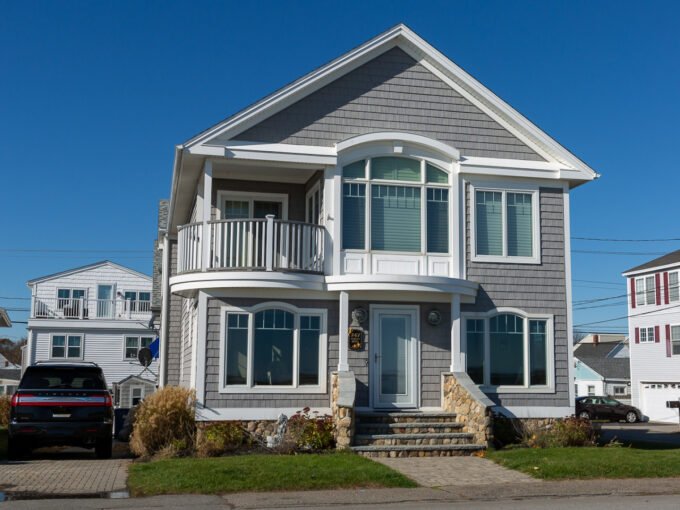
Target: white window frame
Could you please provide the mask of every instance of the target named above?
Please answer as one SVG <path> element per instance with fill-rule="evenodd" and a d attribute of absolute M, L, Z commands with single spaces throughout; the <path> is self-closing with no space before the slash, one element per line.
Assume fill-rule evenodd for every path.
<path fill-rule="evenodd" d="M 680 288 L 678 288 L 680 285 L 680 271 L 668 271 L 668 291 L 669 303 L 680 301 Z M 676 274 L 678 281 L 675 285 L 677 293 L 676 299 L 673 299 L 671 292 L 673 289 L 673 285 L 671 282 L 671 274 Z"/>
<path fill-rule="evenodd" d="M 288 220 L 288 195 L 277 193 L 264 193 L 240 191 L 232 191 L 222 190 L 217 192 L 217 201 L 219 205 L 219 214 L 221 219 L 226 219 L 225 210 L 225 201 L 230 200 L 249 202 L 249 219 L 254 219 L 254 201 L 260 201 L 277 202 L 281 203 L 281 210 L 282 208 L 281 218 L 275 218 L 278 220 Z"/>
<path fill-rule="evenodd" d="M 639 327 L 639 344 L 647 343 L 651 343 L 651 344 L 655 343 L 655 329 L 652 325 L 652 327 Z"/>
<path fill-rule="evenodd" d="M 595 385 L 587 385 L 587 395 L 588 397 L 592 397 L 596 396 L 595 389 Z"/>
<path fill-rule="evenodd" d="M 656 298 L 656 277 L 653 273 L 652 275 L 647 275 L 635 278 L 635 288 L 636 306 L 657 305 Z M 650 302 L 647 299 L 647 294 L 651 292 L 654 301 Z M 647 284 L 650 279 L 652 284 L 651 291 Z M 640 282 L 641 284 L 641 288 L 637 287 Z"/>
<path fill-rule="evenodd" d="M 524 264 L 541 264 L 540 228 L 540 188 L 536 185 L 525 183 L 510 183 L 506 184 L 490 182 L 469 182 L 469 202 L 470 228 L 470 242 L 471 260 L 475 262 L 486 262 Z M 498 192 L 502 194 L 502 255 L 477 255 L 476 222 L 476 191 Z M 507 193 L 532 194 L 532 245 L 533 255 L 529 257 L 507 255 Z"/>
<path fill-rule="evenodd" d="M 422 155 L 409 155 L 401 153 L 387 153 L 377 150 L 376 152 L 358 157 L 344 159 L 340 165 L 341 179 L 340 201 L 343 202 L 342 184 L 348 183 L 365 185 L 365 230 L 364 249 L 343 249 L 343 240 L 340 238 L 339 245 L 341 250 L 350 253 L 371 253 L 393 255 L 417 255 L 452 256 L 454 243 L 453 236 L 453 206 L 452 201 L 454 197 L 452 186 L 452 171 L 439 161 L 435 161 Z M 371 215 L 372 185 L 387 186 L 396 186 L 420 189 L 420 204 L 421 246 L 419 251 L 373 250 L 371 246 Z M 448 208 L 447 217 L 449 221 L 448 236 L 448 252 L 427 252 L 427 188 L 444 189 L 448 190 Z M 371 164 L 372 158 L 393 157 L 413 160 L 420 162 L 420 181 L 405 181 L 371 178 Z M 342 172 L 344 167 L 361 160 L 365 160 L 365 178 L 345 178 Z M 447 174 L 448 183 L 427 183 L 427 168 L 428 164 Z"/>
<path fill-rule="evenodd" d="M 674 340 L 673 335 L 673 328 L 676 327 L 680 327 L 680 324 L 676 323 L 677 324 L 671 324 L 669 325 L 670 337 L 670 351 L 671 357 L 676 356 L 680 356 L 680 353 L 676 354 L 674 354 L 673 349 L 673 344 L 676 343 L 680 345 L 680 337 L 676 340 Z"/>
<path fill-rule="evenodd" d="M 152 343 L 155 340 L 154 336 L 150 334 L 148 335 L 144 335 L 124 335 L 123 340 L 123 361 L 137 360 L 137 356 L 133 357 L 126 357 L 127 345 L 127 340 L 132 338 L 136 338 L 137 348 L 137 353 L 141 347 L 141 338 L 150 338 Z"/>
<path fill-rule="evenodd" d="M 323 196 L 321 185 L 321 179 L 319 179 L 307 192 L 305 196 L 305 222 L 320 225 L 324 225 Z M 316 202 L 318 202 L 318 207 L 319 211 L 318 216 L 315 220 L 310 222 L 310 216 L 314 215 L 313 208 Z M 310 211 L 309 205 L 310 197 L 312 200 L 312 210 Z"/>
<path fill-rule="evenodd" d="M 614 396 L 623 396 L 627 395 L 627 387 L 622 385 L 613 385 L 612 387 L 612 391 Z M 617 393 L 617 390 L 620 390 L 620 393 Z"/>
<path fill-rule="evenodd" d="M 553 393 L 555 388 L 554 359 L 555 352 L 554 343 L 554 316 L 550 314 L 538 314 L 530 313 L 514 308 L 502 307 L 487 312 L 465 313 L 461 315 L 461 342 L 463 351 L 467 354 L 467 319 L 484 319 L 484 384 L 478 386 L 483 391 L 489 393 L 505 394 L 510 393 Z M 524 319 L 524 384 L 515 386 L 504 385 L 496 386 L 490 384 L 490 319 L 495 316 L 504 314 L 514 314 Z M 530 385 L 529 320 L 542 320 L 546 322 L 546 385 Z"/>
<path fill-rule="evenodd" d="M 291 304 L 273 301 L 259 304 L 251 307 L 244 307 L 222 306 L 220 317 L 219 393 L 230 394 L 264 393 L 317 394 L 327 393 L 328 357 L 327 309 L 315 308 L 299 308 Z M 266 309 L 279 309 L 292 313 L 294 317 L 293 350 L 293 384 L 289 386 L 274 385 L 270 386 L 256 386 L 253 379 L 255 314 Z M 226 385 L 226 370 L 227 318 L 228 314 L 248 314 L 248 351 L 247 381 L 246 385 Z M 299 369 L 300 323 L 300 315 L 315 315 L 320 317 L 319 354 L 319 381 L 317 385 L 306 385 L 302 386 L 298 385 Z"/>
<path fill-rule="evenodd" d="M 82 360 L 84 356 L 84 333 L 50 333 L 49 360 Z M 68 341 L 69 337 L 80 337 L 80 357 L 68 357 Z M 55 336 L 58 337 L 65 337 L 64 353 L 64 357 L 57 357 L 53 356 L 53 340 Z"/>
<path fill-rule="evenodd" d="M 130 300 L 131 310 L 128 311 L 139 312 L 150 312 L 151 300 L 151 291 L 145 290 L 140 290 L 124 289 L 122 292 L 123 301 L 125 302 L 126 310 L 127 312 L 127 305 L 128 301 L 124 294 L 129 293 L 134 293 L 136 299 Z M 149 293 L 149 300 L 140 300 L 139 297 L 140 293 Z M 140 303 L 148 303 L 148 310 L 139 310 Z"/>
<path fill-rule="evenodd" d="M 131 385 L 130 388 L 129 392 L 130 402 L 130 407 L 134 406 L 133 402 L 134 394 L 134 390 L 138 388 L 141 392 L 140 403 L 145 397 L 145 386 L 140 384 L 135 384 L 137 385 Z"/>

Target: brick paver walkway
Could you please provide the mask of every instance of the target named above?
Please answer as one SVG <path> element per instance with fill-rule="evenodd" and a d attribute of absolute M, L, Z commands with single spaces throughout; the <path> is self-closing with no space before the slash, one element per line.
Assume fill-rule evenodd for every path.
<path fill-rule="evenodd" d="M 373 458 L 372 460 L 379 462 L 405 475 L 425 487 L 468 486 L 477 486 L 490 484 L 515 483 L 540 483 L 540 481 L 525 474 L 502 467 L 487 459 L 471 456 L 456 456 L 452 457 L 415 457 L 393 458 Z"/>
<path fill-rule="evenodd" d="M 112 459 L 102 460 L 80 459 L 45 459 L 35 460 L 27 459 L 14 462 L 0 462 L 0 491 L 11 493 L 28 493 L 61 495 L 92 494 L 126 490 L 128 459 Z"/>

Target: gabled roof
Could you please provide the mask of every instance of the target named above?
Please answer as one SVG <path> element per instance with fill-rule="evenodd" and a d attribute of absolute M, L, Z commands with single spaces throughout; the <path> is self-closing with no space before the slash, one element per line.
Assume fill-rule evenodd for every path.
<path fill-rule="evenodd" d="M 4 308 L 0 308 L 0 327 L 10 327 L 12 326 L 11 321 L 5 309 Z"/>
<path fill-rule="evenodd" d="M 450 85 L 506 128 L 510 132 L 548 160 L 554 160 L 574 170 L 576 174 L 574 180 L 588 181 L 598 177 L 596 172 L 462 69 L 403 24 L 399 24 L 329 63 L 306 75 L 232 116 L 193 137 L 177 148 L 180 151 L 204 144 L 217 137 L 232 138 L 342 76 L 393 47 L 399 47 L 419 61 L 424 61 L 447 79 Z"/>
<path fill-rule="evenodd" d="M 653 269 L 676 264 L 680 264 L 680 250 L 676 250 L 638 266 L 629 269 L 623 273 L 624 276 L 632 274 L 637 272 L 641 272 L 649 269 Z"/>
<path fill-rule="evenodd" d="M 134 380 L 147 384 L 151 384 L 156 385 L 156 382 L 148 379 L 143 378 L 137 375 L 131 375 L 126 377 L 117 383 L 116 384 L 120 385 L 129 381 Z"/>
<path fill-rule="evenodd" d="M 614 351 L 618 350 L 620 346 L 623 342 L 612 343 L 584 344 L 579 344 L 574 347 L 574 355 L 580 359 L 584 360 L 593 358 L 600 359 L 604 359 L 612 357 Z"/>
<path fill-rule="evenodd" d="M 27 284 L 30 288 L 34 284 L 38 283 L 56 278 L 65 276 L 89 270 L 107 265 L 127 272 L 136 276 L 144 278 L 151 281 L 151 277 L 147 275 L 126 267 L 107 260 L 102 261 L 52 274 L 33 279 L 28 281 Z"/>
<path fill-rule="evenodd" d="M 605 379 L 630 379 L 630 363 L 629 358 L 580 358 L 579 356 L 578 360 L 586 365 Z"/>

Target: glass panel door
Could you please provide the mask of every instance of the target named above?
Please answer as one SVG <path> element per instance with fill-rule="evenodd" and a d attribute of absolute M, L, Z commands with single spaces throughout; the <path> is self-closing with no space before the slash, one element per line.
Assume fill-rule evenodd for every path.
<path fill-rule="evenodd" d="M 416 310 L 395 310 L 381 309 L 375 311 L 373 321 L 376 336 L 371 343 L 373 347 L 374 371 L 373 383 L 374 391 L 373 407 L 384 408 L 416 407 L 417 403 L 417 383 L 416 360 L 417 356 L 416 319 Z"/>
<path fill-rule="evenodd" d="M 97 292 L 97 318 L 113 318 L 114 307 L 113 294 L 113 285 L 98 285 Z"/>
<path fill-rule="evenodd" d="M 276 219 L 282 219 L 282 206 L 281 202 L 275 201 L 263 201 L 255 200 L 253 206 L 253 218 L 264 218 L 270 214 L 274 215 Z"/>

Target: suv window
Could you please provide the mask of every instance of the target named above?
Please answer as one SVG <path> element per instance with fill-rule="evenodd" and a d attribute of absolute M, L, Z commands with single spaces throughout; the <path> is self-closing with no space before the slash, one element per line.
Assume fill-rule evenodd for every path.
<path fill-rule="evenodd" d="M 27 368 L 26 372 L 20 382 L 19 389 L 27 390 L 48 389 L 65 389 L 106 390 L 107 388 L 101 369 L 94 367 L 77 367 L 33 366 Z"/>

